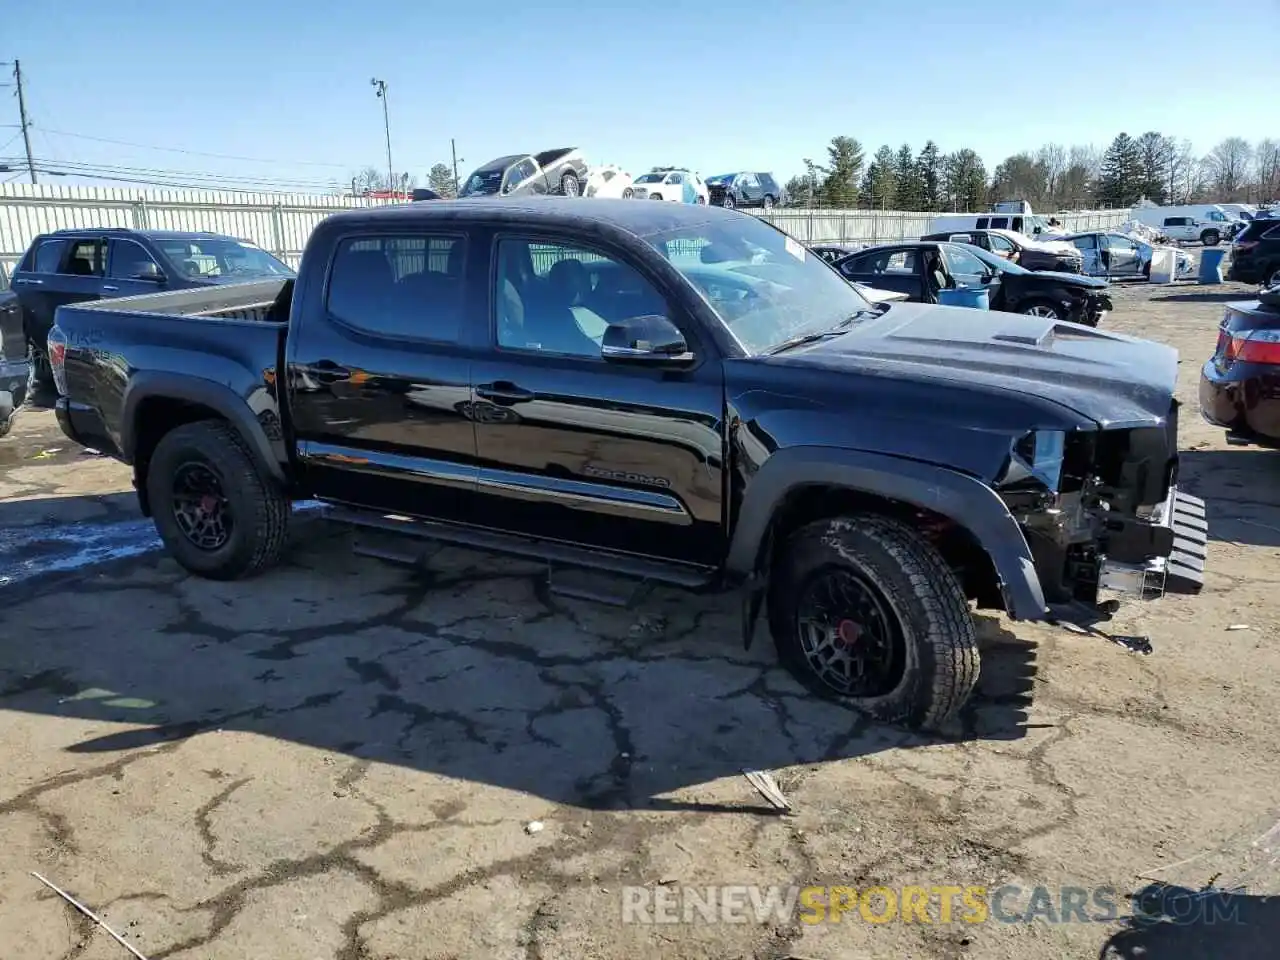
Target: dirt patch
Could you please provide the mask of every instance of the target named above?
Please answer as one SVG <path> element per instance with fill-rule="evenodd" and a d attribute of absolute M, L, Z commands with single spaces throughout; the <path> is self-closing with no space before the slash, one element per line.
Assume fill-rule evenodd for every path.
<path fill-rule="evenodd" d="M 124 955 L 27 875 L 37 869 L 94 907 L 151 958 L 432 958 L 985 957 L 1023 960 L 1108 955 L 1163 960 L 1268 955 L 1280 931 L 1276 867 L 1253 841 L 1280 819 L 1276 801 L 1280 608 L 1280 454 L 1230 447 L 1194 413 L 1199 364 L 1212 350 L 1223 302 L 1195 287 L 1116 286 L 1110 328 L 1171 343 L 1181 351 L 1183 483 L 1208 502 L 1212 534 L 1205 594 L 1125 607 L 1110 630 L 1151 636 L 1153 655 L 1056 629 L 979 617 L 984 663 L 980 689 L 953 738 L 919 738 L 811 699 L 777 667 L 767 639 L 742 652 L 734 603 L 660 591 L 630 613 L 549 596 L 538 566 L 445 548 L 422 574 L 353 557 L 342 534 L 308 526 L 284 566 L 255 581 L 227 585 L 193 580 L 158 553 L 1 588 L 0 702 L 5 728 L 0 806 L 0 939 L 9 958 Z M 14 454 L 0 465 L 0 528 L 24 527 L 35 558 L 69 528 L 138 521 L 123 466 L 62 451 L 42 458 Z M 9 443 L 27 451 L 65 447 L 48 412 L 25 413 Z M 705 892 L 735 884 L 758 922 L 708 922 Z M 740 776 L 743 766 L 773 770 L 796 815 L 778 817 Z M 1145 908 L 1198 922 L 1149 926 L 1127 918 L 1152 878 L 1182 886 Z M 956 892 L 950 922 L 939 922 L 946 889 L 1006 891 L 981 923 Z M 1214 877 L 1247 886 L 1233 897 L 1196 895 Z M 928 910 L 902 917 L 910 886 L 927 890 Z M 788 889 L 814 890 L 788 912 Z M 831 923 L 828 901 L 848 907 Z"/>

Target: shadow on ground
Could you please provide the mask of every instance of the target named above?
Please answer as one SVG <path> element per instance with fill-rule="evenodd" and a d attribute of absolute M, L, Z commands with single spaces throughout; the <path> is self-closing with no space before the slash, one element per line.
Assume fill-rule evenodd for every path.
<path fill-rule="evenodd" d="M 1225 450 L 1190 450 L 1181 452 L 1178 485 L 1185 491 L 1205 500 L 1211 539 L 1270 547 L 1280 547 L 1280 451 L 1254 447 L 1239 447 Z"/>
<path fill-rule="evenodd" d="M 345 533 L 317 522 L 282 566 L 255 580 L 221 584 L 186 577 L 169 559 L 153 557 L 115 565 L 75 588 L 8 607 L 10 626 L 0 650 L 0 709 L 132 725 L 70 746 L 71 753 L 98 755 L 151 748 L 217 730 L 237 730 L 595 809 L 635 808 L 739 812 L 767 807 L 704 800 L 695 788 L 749 768 L 774 769 L 962 739 L 1012 740 L 1025 735 L 1036 648 L 988 617 L 977 618 L 984 659 L 981 687 L 947 737 L 927 737 L 871 722 L 840 705 L 811 696 L 778 666 L 765 628 L 747 653 L 742 648 L 735 600 L 658 591 L 635 610 L 623 611 L 552 595 L 539 566 L 443 547 L 425 570 L 409 570 L 351 556 Z"/>
<path fill-rule="evenodd" d="M 1230 960 L 1280 956 L 1280 898 L 1231 893 L 1218 890 L 1197 890 L 1161 884 L 1153 884 L 1135 894 L 1133 899 L 1134 917 L 1126 922 L 1126 927 L 1112 936 L 1100 951 L 1099 960 Z"/>
<path fill-rule="evenodd" d="M 1257 299 L 1255 295 L 1245 290 L 1230 292 L 1217 291 L 1209 292 L 1173 294 L 1153 297 L 1152 302 L 1214 303 L 1220 303 L 1246 301 Z"/>

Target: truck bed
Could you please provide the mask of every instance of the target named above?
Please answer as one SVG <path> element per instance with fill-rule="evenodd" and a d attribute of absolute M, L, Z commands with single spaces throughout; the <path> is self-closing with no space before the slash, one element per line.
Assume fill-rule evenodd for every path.
<path fill-rule="evenodd" d="M 82 443 L 131 463 L 139 431 L 146 432 L 160 412 L 144 402 L 152 395 L 181 400 L 188 409 L 207 408 L 232 419 L 243 415 L 257 422 L 274 424 L 273 435 L 280 427 L 275 375 L 282 358 L 293 286 L 292 278 L 159 293 L 59 306 L 49 343 L 60 338 L 65 345 L 59 414 L 65 432 Z"/>

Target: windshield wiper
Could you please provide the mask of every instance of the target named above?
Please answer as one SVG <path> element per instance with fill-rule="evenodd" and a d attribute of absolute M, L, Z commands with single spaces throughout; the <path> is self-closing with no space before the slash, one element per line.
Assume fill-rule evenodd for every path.
<path fill-rule="evenodd" d="M 848 316 L 832 327 L 825 330 L 791 338 L 783 341 L 766 351 L 766 355 L 774 355 L 796 347 L 841 335 L 860 319 L 879 315 L 874 309 L 862 309 Z"/>

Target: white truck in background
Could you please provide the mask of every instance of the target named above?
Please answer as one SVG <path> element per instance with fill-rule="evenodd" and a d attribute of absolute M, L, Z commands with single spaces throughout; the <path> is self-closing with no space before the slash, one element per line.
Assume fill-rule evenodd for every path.
<path fill-rule="evenodd" d="M 1243 219 L 1216 204 L 1191 204 L 1170 206 L 1139 206 L 1134 208 L 1133 215 L 1136 220 L 1154 229 L 1170 240 L 1181 242 L 1199 242 L 1205 246 L 1215 246 L 1223 240 L 1231 238 L 1244 224 Z"/>

